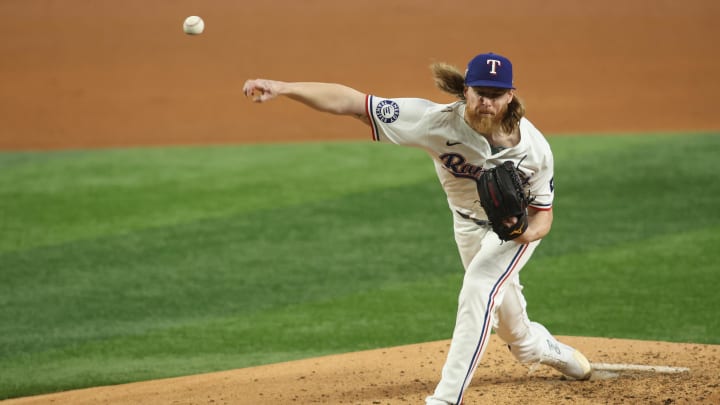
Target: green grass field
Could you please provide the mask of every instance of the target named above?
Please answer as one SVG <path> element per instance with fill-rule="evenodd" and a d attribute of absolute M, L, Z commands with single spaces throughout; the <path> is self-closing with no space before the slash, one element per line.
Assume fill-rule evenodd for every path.
<path fill-rule="evenodd" d="M 450 213 L 428 157 L 421 151 L 365 142 L 276 145 L 0 153 L 0 399 L 61 390 L 237 368 L 335 353 L 450 338 L 462 271 L 454 243 Z M 522 272 L 530 315 L 559 334 L 719 344 L 720 262 L 714 249 L 720 244 L 720 183 L 717 171 L 720 146 L 719 134 L 622 136 L 550 137 L 556 160 L 555 227 Z"/>

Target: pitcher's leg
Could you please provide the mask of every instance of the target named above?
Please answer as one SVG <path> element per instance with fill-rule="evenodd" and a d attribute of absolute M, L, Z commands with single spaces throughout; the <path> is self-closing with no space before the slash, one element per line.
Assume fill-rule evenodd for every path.
<path fill-rule="evenodd" d="M 544 326 L 536 322 L 531 322 L 527 316 L 525 299 L 522 293 L 522 287 L 519 282 L 519 276 L 508 281 L 501 305 L 496 310 L 497 323 L 495 330 L 499 337 L 506 342 L 515 358 L 523 364 L 538 363 L 551 366 L 567 376 L 577 379 L 588 379 L 592 372 L 590 364 L 583 354 L 571 347 L 556 340 Z"/>
<path fill-rule="evenodd" d="M 505 283 L 520 269 L 532 252 L 530 245 L 508 244 L 500 244 L 497 239 L 494 244 L 486 244 L 468 266 L 459 298 L 457 319 L 448 356 L 442 371 L 441 379 L 433 395 L 427 398 L 427 404 L 458 404 L 462 402 L 463 395 L 486 348 L 493 322 L 492 315 L 497 304 L 501 302 Z"/>
<path fill-rule="evenodd" d="M 527 304 L 522 291 L 523 288 L 519 281 L 519 276 L 517 273 L 508 283 L 502 304 L 496 309 L 496 323 L 494 326 L 495 331 L 499 338 L 509 345 L 512 352 L 515 357 L 522 362 L 533 357 L 538 345 L 538 338 L 531 333 L 531 322 L 528 317 L 526 309 Z"/>

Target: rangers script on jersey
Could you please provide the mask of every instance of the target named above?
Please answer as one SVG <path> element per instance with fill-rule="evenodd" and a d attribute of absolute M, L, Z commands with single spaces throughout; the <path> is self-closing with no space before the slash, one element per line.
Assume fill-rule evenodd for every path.
<path fill-rule="evenodd" d="M 508 160 L 513 161 L 529 181 L 529 191 L 534 199 L 530 206 L 541 211 L 551 209 L 554 195 L 553 172 L 553 156 L 549 145 L 540 131 L 525 117 L 520 122 L 520 142 L 513 147 L 500 150 L 493 150 L 485 137 L 479 134 L 464 121 L 465 102 L 460 101 L 450 104 L 438 104 L 424 99 L 412 98 L 387 99 L 369 95 L 366 98 L 366 111 L 371 123 L 373 141 L 423 148 L 432 157 L 438 177 L 445 192 L 451 209 L 470 219 L 477 221 L 486 221 L 487 217 L 479 202 L 475 180 L 481 175 L 483 169 L 488 169 Z"/>

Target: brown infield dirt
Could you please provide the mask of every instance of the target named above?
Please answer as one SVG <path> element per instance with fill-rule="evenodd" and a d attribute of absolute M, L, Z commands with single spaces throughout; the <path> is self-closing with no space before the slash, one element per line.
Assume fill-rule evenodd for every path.
<path fill-rule="evenodd" d="M 256 106 L 243 98 L 240 91 L 244 79 L 262 77 L 284 80 L 342 82 L 360 90 L 386 97 L 412 96 L 448 102 L 453 99 L 434 88 L 427 66 L 434 61 L 444 61 L 462 67 L 476 52 L 495 51 L 514 60 L 517 92 L 526 101 L 529 118 L 547 134 L 706 131 L 720 130 L 716 101 L 720 88 L 720 58 L 716 43 L 720 37 L 720 2 L 714 0 L 556 1 L 511 0 L 502 2 L 406 0 L 335 1 L 139 0 L 2 0 L 1 6 L 0 72 L 0 150 L 82 149 L 86 148 L 350 139 L 369 139 L 369 130 L 353 119 L 323 115 L 286 100 Z M 97 388 L 9 400 L 6 404 L 420 404 L 437 383 L 449 341 L 442 341 L 324 357 L 223 372 Z M 597 371 L 590 381 L 568 381 L 550 368 L 529 369 L 516 363 L 494 335 L 464 403 L 720 404 L 720 346 L 561 336 L 561 340 L 578 347 L 595 363 L 674 367 L 668 370 Z M 194 13 L 206 20 L 206 33 L 192 37 L 181 33 L 182 19 Z"/>

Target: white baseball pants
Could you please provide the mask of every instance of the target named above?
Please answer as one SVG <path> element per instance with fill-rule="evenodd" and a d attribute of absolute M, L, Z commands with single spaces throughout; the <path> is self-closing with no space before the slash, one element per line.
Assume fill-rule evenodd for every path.
<path fill-rule="evenodd" d="M 539 343 L 530 331 L 530 323 L 526 310 L 526 303 L 519 280 L 519 272 L 527 262 L 540 241 L 522 245 L 511 241 L 502 243 L 495 233 L 488 226 L 480 226 L 454 213 L 455 238 L 465 270 L 465 275 L 459 298 L 457 317 L 451 344 L 441 378 L 433 395 L 426 399 L 427 404 L 460 404 L 477 366 L 485 351 L 492 328 L 505 343 L 513 345 L 513 353 L 521 362 L 533 354 Z"/>

